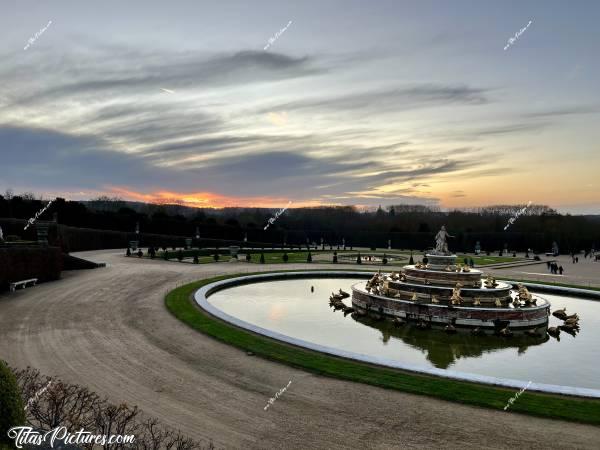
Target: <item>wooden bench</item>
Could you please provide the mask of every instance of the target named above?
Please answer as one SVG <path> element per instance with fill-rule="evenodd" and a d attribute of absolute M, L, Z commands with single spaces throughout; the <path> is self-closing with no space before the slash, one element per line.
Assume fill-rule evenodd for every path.
<path fill-rule="evenodd" d="M 35 286 L 38 280 L 37 278 L 31 278 L 33 279 L 29 279 L 10 283 L 10 291 L 12 292 L 16 291 L 17 286 L 21 286 L 25 289 L 30 282 L 33 286 Z"/>

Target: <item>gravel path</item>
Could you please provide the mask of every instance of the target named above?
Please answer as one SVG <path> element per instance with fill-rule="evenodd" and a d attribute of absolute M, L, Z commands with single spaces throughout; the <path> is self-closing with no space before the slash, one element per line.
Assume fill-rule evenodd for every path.
<path fill-rule="evenodd" d="M 164 293 L 179 284 L 224 273 L 282 269 L 281 265 L 265 266 L 225 263 L 196 265 L 123 257 L 120 251 L 82 252 L 76 256 L 109 263 L 107 268 L 64 273 L 62 280 L 0 296 L 0 357 L 17 367 L 34 366 L 45 374 L 58 376 L 70 382 L 84 385 L 115 402 L 135 403 L 145 412 L 197 439 L 212 440 L 218 448 L 269 449 L 295 449 L 474 448 L 524 448 L 531 449 L 599 448 L 600 428 L 535 418 L 508 412 L 489 410 L 322 377 L 246 354 L 190 329 L 171 316 L 164 306 Z M 268 399 L 290 382 L 288 389 L 264 412 Z M 288 269 L 316 268 L 306 264 L 289 264 Z"/>

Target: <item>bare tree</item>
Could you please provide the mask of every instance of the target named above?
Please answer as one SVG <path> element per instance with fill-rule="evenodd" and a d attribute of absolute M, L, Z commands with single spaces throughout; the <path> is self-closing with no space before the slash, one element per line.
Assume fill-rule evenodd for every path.
<path fill-rule="evenodd" d="M 180 430 L 176 430 L 162 426 L 155 418 L 147 418 L 141 421 L 137 418 L 142 414 L 136 406 L 131 407 L 126 404 L 114 405 L 82 386 L 68 384 L 60 380 L 41 375 L 38 370 L 28 367 L 23 370 L 14 371 L 24 401 L 27 405 L 27 420 L 29 425 L 40 430 L 49 430 L 64 425 L 70 432 L 82 429 L 95 435 L 132 435 L 136 438 L 133 443 L 111 443 L 107 441 L 100 446 L 105 450 L 211 450 L 215 448 L 211 440 L 206 446 L 183 435 Z M 86 450 L 98 449 L 98 444 L 90 443 L 79 443 L 80 447 Z"/>
<path fill-rule="evenodd" d="M 105 402 L 95 404 L 94 413 L 94 424 L 96 433 L 108 436 L 113 435 L 135 435 L 140 426 L 134 420 L 139 413 L 137 406 L 132 408 L 125 404 L 113 405 Z M 117 450 L 124 449 L 126 444 L 120 443 L 111 443 L 107 442 L 101 447 L 106 450 Z"/>

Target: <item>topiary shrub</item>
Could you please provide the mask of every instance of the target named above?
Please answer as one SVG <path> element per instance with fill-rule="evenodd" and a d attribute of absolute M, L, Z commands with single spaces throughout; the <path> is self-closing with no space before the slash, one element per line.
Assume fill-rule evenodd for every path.
<path fill-rule="evenodd" d="M 265 263 L 265 258 L 263 253 L 261 253 L 260 258 L 260 263 L 263 264 Z"/>
<path fill-rule="evenodd" d="M 142 258 L 143 254 L 142 250 L 140 248 L 137 253 L 137 256 L 140 258 Z"/>
<path fill-rule="evenodd" d="M 359 252 L 357 258 L 356 263 L 358 264 L 362 264 L 362 261 L 360 253 Z"/>
<path fill-rule="evenodd" d="M 307 257 L 307 263 L 312 263 L 312 256 L 310 251 L 309 250 Z"/>
<path fill-rule="evenodd" d="M 14 440 L 8 437 L 8 430 L 13 427 L 25 425 L 26 419 L 24 406 L 16 379 L 13 373 L 4 361 L 0 360 L 0 448 L 13 448 Z"/>
<path fill-rule="evenodd" d="M 286 254 L 285 252 L 282 258 L 285 263 L 287 263 L 289 259 L 287 252 Z"/>

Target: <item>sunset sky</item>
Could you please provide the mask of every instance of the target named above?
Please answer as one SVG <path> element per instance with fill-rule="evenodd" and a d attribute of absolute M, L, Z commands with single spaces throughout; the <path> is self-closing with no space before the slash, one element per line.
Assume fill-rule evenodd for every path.
<path fill-rule="evenodd" d="M 600 213 L 600 27 L 600 3 L 588 1 L 385 1 L 381 0 L 259 1 L 33 1 L 3 0 L 0 18 L 0 190 L 31 191 L 49 198 L 89 199 L 103 194 L 139 201 L 179 201 L 192 206 L 258 206 L 277 207 L 327 204 L 384 205 L 403 203 L 437 204 L 443 208 L 504 204 L 544 203 L 567 213 Z M 507 50 L 503 47 L 531 20 L 531 24 Z M 287 26 L 265 51 L 268 40 Z"/>

